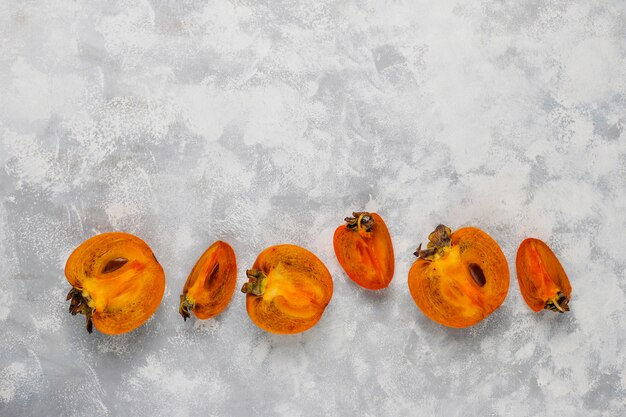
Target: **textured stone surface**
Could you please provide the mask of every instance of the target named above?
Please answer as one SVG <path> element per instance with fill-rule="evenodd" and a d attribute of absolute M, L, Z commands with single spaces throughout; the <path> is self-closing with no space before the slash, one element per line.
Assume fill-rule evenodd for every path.
<path fill-rule="evenodd" d="M 43 1 L 3 0 L 0 4 L 0 310 L 0 414 L 4 416 L 226 416 L 412 415 L 479 416 L 626 416 L 626 258 L 626 132 L 626 3 L 620 0 L 371 1 Z M 405 282 L 414 249 L 440 221 L 452 226 L 476 225 L 498 240 L 513 268 L 517 245 L 528 235 L 546 240 L 562 260 L 574 287 L 571 314 L 532 313 L 521 298 L 513 269 L 510 293 L 501 309 L 467 331 L 444 328 L 428 320 L 414 305 Z M 214 320 L 183 322 L 177 313 L 178 294 L 195 260 L 216 238 L 230 242 L 238 255 L 240 287 L 257 254 L 270 244 L 294 243 L 312 250 L 326 263 L 335 280 L 335 295 L 318 326 L 299 336 L 274 336 L 260 331 L 246 316 L 243 294 L 236 293 L 228 309 Z M 82 319 L 68 315 L 63 264 L 74 247 L 93 234 L 115 230 L 132 231 L 150 244 L 166 271 L 167 290 L 160 308 L 148 323 L 130 334 L 114 337 L 85 333 Z M 332 233 L 344 216 L 357 209 L 376 210 L 387 220 L 396 248 L 396 274 L 389 289 L 375 293 L 358 288 L 345 277 L 332 253 Z"/>

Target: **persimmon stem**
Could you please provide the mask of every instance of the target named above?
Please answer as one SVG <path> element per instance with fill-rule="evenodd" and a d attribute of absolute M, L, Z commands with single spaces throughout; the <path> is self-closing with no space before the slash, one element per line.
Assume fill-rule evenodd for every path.
<path fill-rule="evenodd" d="M 365 212 L 353 212 L 352 215 L 354 217 L 347 217 L 343 220 L 347 223 L 346 227 L 351 230 L 358 231 L 362 231 L 371 232 L 372 228 L 374 224 L 374 220 L 371 213 Z"/>
<path fill-rule="evenodd" d="M 92 319 L 94 308 L 90 306 L 91 300 L 87 293 L 78 289 L 73 287 L 67 295 L 66 300 L 71 300 L 69 310 L 70 314 L 75 315 L 80 313 L 86 316 L 86 329 L 88 333 L 92 333 L 93 329 L 93 323 Z"/>
<path fill-rule="evenodd" d="M 250 269 L 245 272 L 250 281 L 244 284 L 241 290 L 243 293 L 261 296 L 264 294 L 266 288 L 267 282 L 267 275 L 261 270 Z"/>
<path fill-rule="evenodd" d="M 570 300 L 563 292 L 559 291 L 555 297 L 548 300 L 543 308 L 554 312 L 563 313 L 569 311 L 570 309 L 568 305 Z"/>
<path fill-rule="evenodd" d="M 179 313 L 183 318 L 185 322 L 187 318 L 190 318 L 190 311 L 194 308 L 195 304 L 187 298 L 185 294 L 181 294 L 180 297 Z"/>
<path fill-rule="evenodd" d="M 444 225 L 440 224 L 435 229 L 428 237 L 429 241 L 426 249 L 422 249 L 422 245 L 421 243 L 414 253 L 416 257 L 432 261 L 444 254 L 447 249 L 451 246 L 451 235 L 452 233 L 450 228 Z"/>

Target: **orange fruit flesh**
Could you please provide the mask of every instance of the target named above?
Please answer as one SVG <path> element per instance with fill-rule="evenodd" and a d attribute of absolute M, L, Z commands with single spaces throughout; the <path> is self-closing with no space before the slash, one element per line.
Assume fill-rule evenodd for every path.
<path fill-rule="evenodd" d="M 279 309 L 289 316 L 301 318 L 310 318 L 318 315 L 320 310 L 324 308 L 323 299 L 324 295 L 322 289 L 310 283 L 308 276 L 301 271 L 290 271 L 285 268 L 283 264 L 280 264 L 269 272 L 266 292 L 262 296 L 264 303 L 275 303 Z"/>

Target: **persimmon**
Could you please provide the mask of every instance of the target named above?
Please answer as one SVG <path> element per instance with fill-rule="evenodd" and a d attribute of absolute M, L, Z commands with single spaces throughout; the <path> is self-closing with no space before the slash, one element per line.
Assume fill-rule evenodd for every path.
<path fill-rule="evenodd" d="M 94 325 L 101 333 L 113 335 L 128 332 L 138 327 L 148 320 L 159 306 L 165 289 L 165 278 L 163 270 L 149 246 L 142 239 L 127 233 L 116 232 L 97 235 L 85 241 L 75 249 L 68 259 L 65 268 L 65 275 L 72 288 L 66 298 L 71 301 L 69 310 L 72 315 L 81 314 L 86 315 L 86 330 L 91 333 Z"/>
<path fill-rule="evenodd" d="M 192 270 L 184 286 L 180 299 L 179 312 L 185 320 L 190 317 L 190 311 L 199 319 L 208 319 L 222 312 L 230 302 L 236 285 L 237 273 L 235 253 L 230 245 L 222 241 L 217 241 L 208 248 L 199 259 Z"/>
<path fill-rule="evenodd" d="M 532 310 L 536 312 L 545 309 L 561 313 L 569 311 L 569 305 L 572 289 L 568 278 L 560 262 L 548 245 L 539 239 L 527 238 L 521 243 L 516 255 L 516 268 L 518 281 L 523 298 Z"/>
<path fill-rule="evenodd" d="M 472 227 L 462 228 L 452 233 L 451 229 L 440 224 L 429 236 L 429 242 L 425 250 L 420 245 L 414 255 L 418 257 L 409 271 L 408 282 L 410 292 L 417 306 L 432 320 L 448 327 L 462 328 L 471 326 L 481 321 L 494 311 L 503 303 L 508 291 L 510 278 L 507 261 L 497 242 L 480 229 Z"/>
<path fill-rule="evenodd" d="M 327 268 L 314 254 L 298 246 L 285 244 L 269 247 L 259 254 L 252 268 L 246 272 L 249 281 L 243 285 L 241 291 L 246 294 L 246 307 L 251 320 L 259 327 L 271 333 L 284 334 L 293 334 L 305 331 L 312 327 L 318 322 L 331 299 L 333 291 L 333 281 Z"/>
<path fill-rule="evenodd" d="M 367 289 L 376 290 L 386 288 L 392 280 L 394 272 L 394 254 L 392 242 L 389 232 L 383 220 L 377 213 L 359 212 L 354 212 L 352 217 L 345 217 L 345 223 L 336 229 L 333 240 L 334 250 L 339 262 L 349 278 L 357 284 Z"/>

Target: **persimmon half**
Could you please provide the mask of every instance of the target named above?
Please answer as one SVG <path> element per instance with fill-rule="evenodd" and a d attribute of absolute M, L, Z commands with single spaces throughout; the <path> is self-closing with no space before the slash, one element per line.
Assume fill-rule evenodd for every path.
<path fill-rule="evenodd" d="M 481 321 L 498 308 L 503 302 L 508 292 L 510 278 L 507 261 L 500 247 L 488 234 L 477 228 L 471 227 L 462 228 L 452 233 L 451 229 L 440 224 L 429 236 L 429 242 L 426 249 L 419 246 L 415 254 L 418 258 L 409 271 L 408 282 L 410 292 L 416 304 L 428 318 L 445 326 L 459 328 L 469 327 Z"/>
<path fill-rule="evenodd" d="M 538 239 L 528 238 L 521 243 L 516 255 L 516 268 L 518 281 L 523 298 L 532 310 L 536 312 L 545 309 L 561 313 L 569 311 L 569 305 L 572 289 L 568 278 L 561 264 L 556 256 L 546 243 Z"/>
<path fill-rule="evenodd" d="M 101 234 L 90 238 L 77 247 L 68 259 L 65 269 L 65 275 L 72 288 L 66 298 L 71 301 L 69 310 L 72 315 L 81 314 L 86 315 L 86 329 L 90 334 L 94 325 L 102 333 L 113 335 L 128 332 L 140 326 L 150 318 L 159 306 L 165 289 L 165 278 L 163 270 L 149 246 L 141 239 L 128 233 L 115 232 Z"/>
<path fill-rule="evenodd" d="M 199 319 L 208 319 L 222 312 L 230 302 L 235 289 L 237 277 L 236 256 L 231 246 L 224 241 L 217 241 L 208 248 L 199 259 L 192 270 L 184 286 L 180 299 L 179 312 L 185 320 L 190 317 L 190 311 Z"/>
<path fill-rule="evenodd" d="M 389 232 L 383 220 L 377 213 L 359 212 L 354 212 L 352 217 L 345 217 L 345 223 L 336 229 L 333 240 L 334 250 L 339 262 L 349 278 L 357 284 L 367 289 L 376 290 L 386 288 L 392 280 L 394 272 L 394 254 L 392 242 Z"/>
<path fill-rule="evenodd" d="M 244 284 L 241 291 L 246 294 L 246 307 L 251 320 L 259 327 L 271 333 L 284 334 L 293 334 L 305 331 L 314 326 L 320 319 L 333 294 L 333 281 L 327 268 L 312 252 L 298 246 L 285 244 L 269 247 L 259 254 L 252 268 L 246 272 L 250 281 Z"/>

